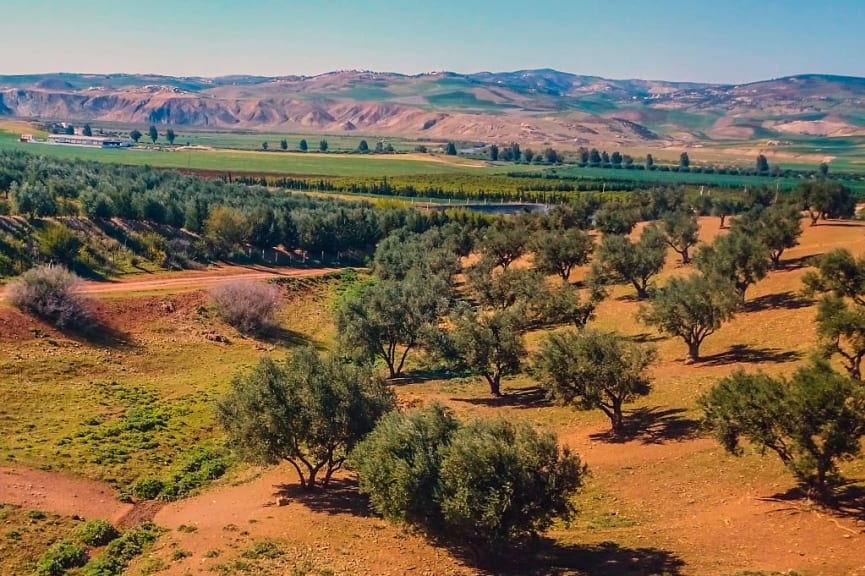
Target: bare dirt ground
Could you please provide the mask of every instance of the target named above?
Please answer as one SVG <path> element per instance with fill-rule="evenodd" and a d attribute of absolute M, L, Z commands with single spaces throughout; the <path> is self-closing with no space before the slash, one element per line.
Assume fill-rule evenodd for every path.
<path fill-rule="evenodd" d="M 286 267 L 230 266 L 222 266 L 206 270 L 196 271 L 182 271 L 160 272 L 144 275 L 127 276 L 118 280 L 104 282 L 90 281 L 83 282 L 79 291 L 91 295 L 103 295 L 123 293 L 157 292 L 159 291 L 180 292 L 204 289 L 235 280 L 268 280 L 283 277 L 302 278 L 319 276 L 340 270 L 336 268 L 312 268 L 302 269 Z M 4 298 L 5 288 L 0 287 L 0 299 Z"/>
<path fill-rule="evenodd" d="M 105 483 L 72 476 L 62 472 L 37 470 L 22 466 L 5 466 L 0 467 L 0 502 L 67 516 L 79 516 L 89 519 L 102 519 L 119 524 L 135 507 L 131 504 L 123 504 L 118 501 L 116 492 Z"/>

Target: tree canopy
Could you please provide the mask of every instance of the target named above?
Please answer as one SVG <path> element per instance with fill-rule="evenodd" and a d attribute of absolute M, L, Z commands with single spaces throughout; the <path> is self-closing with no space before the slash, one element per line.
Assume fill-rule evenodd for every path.
<path fill-rule="evenodd" d="M 744 453 L 739 439 L 745 437 L 762 452 L 773 451 L 799 481 L 822 492 L 826 490 L 828 477 L 836 470 L 836 462 L 859 454 L 861 437 L 865 434 L 865 389 L 833 371 L 827 364 L 821 362 L 799 369 L 790 379 L 774 377 L 762 373 L 752 374 L 739 371 L 721 381 L 699 400 L 705 414 L 705 422 L 726 450 L 736 455 Z"/>
<path fill-rule="evenodd" d="M 318 474 L 323 471 L 322 486 L 327 487 L 334 472 L 341 468 L 350 450 L 367 434 L 372 431 L 377 421 L 394 407 L 394 396 L 381 379 L 375 377 L 369 369 L 345 363 L 333 357 L 320 357 L 313 349 L 299 349 L 291 354 L 285 363 L 278 363 L 269 358 L 262 358 L 252 370 L 233 379 L 230 392 L 220 400 L 217 406 L 217 420 L 228 436 L 232 447 L 249 461 L 271 464 L 286 460 L 293 466 L 304 489 L 312 489 L 318 486 Z"/>
<path fill-rule="evenodd" d="M 699 350 L 704 340 L 719 329 L 723 323 L 731 318 L 739 300 L 733 286 L 723 281 L 714 281 L 700 274 L 693 274 L 685 278 L 672 278 L 662 287 L 657 290 L 647 305 L 642 306 L 638 316 L 646 323 L 657 327 L 662 333 L 682 339 L 688 347 L 688 356 L 693 361 L 699 360 Z"/>
<path fill-rule="evenodd" d="M 458 422 L 450 411 L 437 404 L 423 410 L 389 414 L 353 452 L 352 459 L 358 471 L 360 490 L 369 495 L 373 508 L 387 518 L 407 522 L 437 536 L 465 545 L 477 546 L 488 552 L 501 552 L 505 546 L 549 528 L 555 518 L 569 519 L 574 511 L 571 499 L 582 483 L 586 470 L 576 455 L 558 445 L 556 436 L 548 432 L 539 432 L 530 426 L 505 420 Z"/>
<path fill-rule="evenodd" d="M 623 405 L 640 396 L 648 394 L 651 388 L 649 379 L 645 372 L 656 356 L 655 349 L 627 341 L 617 334 L 592 331 L 551 333 L 542 343 L 535 360 L 535 364 L 543 384 L 557 402 L 583 410 L 600 409 L 609 417 L 613 432 L 620 433 L 624 430 Z"/>
<path fill-rule="evenodd" d="M 643 231 L 639 240 L 635 243 L 625 236 L 617 235 L 608 235 L 604 237 L 598 249 L 592 268 L 592 275 L 603 282 L 624 283 L 632 283 L 640 299 L 648 298 L 649 283 L 663 268 L 666 259 L 667 243 L 663 233 L 657 226 L 647 226 Z"/>

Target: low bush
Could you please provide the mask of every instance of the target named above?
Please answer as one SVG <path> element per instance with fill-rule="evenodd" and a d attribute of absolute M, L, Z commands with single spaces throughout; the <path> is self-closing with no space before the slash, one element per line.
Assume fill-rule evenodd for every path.
<path fill-rule="evenodd" d="M 97 519 L 95 520 L 87 521 L 76 529 L 75 534 L 76 539 L 85 545 L 93 547 L 103 546 L 107 544 L 118 537 L 119 533 L 114 526 L 104 520 Z"/>
<path fill-rule="evenodd" d="M 415 525 L 434 535 L 462 544 L 470 544 L 492 551 L 548 528 L 555 518 L 568 519 L 573 512 L 571 497 L 580 487 L 587 470 L 577 456 L 558 446 L 556 435 L 537 431 L 528 425 L 502 420 L 478 420 L 463 424 L 456 421 L 447 409 L 435 407 L 406 414 L 392 413 L 384 417 L 376 428 L 352 453 L 352 460 L 358 471 L 361 491 L 370 495 L 371 504 L 383 516 Z"/>
<path fill-rule="evenodd" d="M 35 573 L 38 576 L 62 576 L 68 569 L 77 567 L 84 566 L 87 561 L 87 554 L 84 548 L 74 543 L 67 540 L 63 540 L 49 547 L 38 561 Z"/>
<path fill-rule="evenodd" d="M 244 333 L 262 333 L 273 327 L 281 304 L 280 291 L 277 286 L 254 281 L 242 280 L 223 284 L 211 290 L 210 295 L 212 303 L 221 319 Z"/>
<path fill-rule="evenodd" d="M 7 298 L 12 305 L 26 312 L 33 314 L 51 322 L 59 328 L 87 329 L 92 322 L 87 300 L 75 291 L 82 281 L 77 275 L 61 266 L 40 266 L 29 270 L 8 285 Z"/>

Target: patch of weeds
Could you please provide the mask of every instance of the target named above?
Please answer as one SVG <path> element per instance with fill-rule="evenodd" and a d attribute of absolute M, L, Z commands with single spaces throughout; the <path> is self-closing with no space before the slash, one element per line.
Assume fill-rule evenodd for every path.
<path fill-rule="evenodd" d="M 221 552 L 221 550 L 217 549 L 213 549 L 208 551 L 204 554 L 205 559 L 206 558 L 216 558 L 220 556 Z"/>
<path fill-rule="evenodd" d="M 182 549 L 178 549 L 173 552 L 171 556 L 172 561 L 179 561 L 185 558 L 191 557 L 192 553 L 188 551 Z"/>
<path fill-rule="evenodd" d="M 6 532 L 6 538 L 10 540 L 14 540 L 16 541 L 20 540 L 22 536 L 20 531 L 15 529 L 13 529 Z"/>
<path fill-rule="evenodd" d="M 77 540 L 86 545 L 92 547 L 104 546 L 120 536 L 116 528 L 107 521 L 97 519 L 88 521 L 77 528 L 74 535 Z"/>
<path fill-rule="evenodd" d="M 34 522 L 45 520 L 47 517 L 45 513 L 39 510 L 31 510 L 27 512 L 27 518 Z"/>
<path fill-rule="evenodd" d="M 241 557 L 247 559 L 256 560 L 265 558 L 268 559 L 274 559 L 281 556 L 285 553 L 275 541 L 264 540 L 264 541 L 255 542 L 252 547 L 241 553 Z"/>
<path fill-rule="evenodd" d="M 69 569 L 84 566 L 87 562 L 88 557 L 85 549 L 79 545 L 67 540 L 63 540 L 49 547 L 43 554 L 41 558 L 37 561 L 35 574 L 38 576 L 62 576 Z"/>
<path fill-rule="evenodd" d="M 237 532 L 238 528 L 235 524 L 231 523 L 223 527 L 223 530 L 229 532 Z"/>
<path fill-rule="evenodd" d="M 165 561 L 158 557 L 151 557 L 141 562 L 139 572 L 143 576 L 148 576 L 165 570 L 168 566 Z"/>
<path fill-rule="evenodd" d="M 86 565 L 81 572 L 82 576 L 121 576 L 130 562 L 144 551 L 146 547 L 154 543 L 165 530 L 151 523 L 144 523 L 138 527 L 125 532 L 118 538 L 109 543 L 104 552 Z"/>
<path fill-rule="evenodd" d="M 230 563 L 220 564 L 213 565 L 210 570 L 221 576 L 234 576 L 238 574 L 260 574 L 255 567 L 248 563 L 240 560 L 236 560 Z"/>
<path fill-rule="evenodd" d="M 191 495 L 199 489 L 222 476 L 228 467 L 224 451 L 210 446 L 195 447 L 179 464 L 173 467 L 168 479 L 164 481 L 159 479 L 151 478 L 139 479 L 130 489 L 132 494 L 139 498 L 172 501 Z"/>
<path fill-rule="evenodd" d="M 193 533 L 197 531 L 199 527 L 192 525 L 188 525 L 182 524 L 177 528 L 178 532 L 185 533 Z"/>

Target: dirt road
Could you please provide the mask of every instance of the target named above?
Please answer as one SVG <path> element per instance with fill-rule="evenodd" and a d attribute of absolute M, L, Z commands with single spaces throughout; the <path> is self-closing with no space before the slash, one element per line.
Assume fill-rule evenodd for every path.
<path fill-rule="evenodd" d="M 195 271 L 186 270 L 182 271 L 160 272 L 149 274 L 138 274 L 111 281 L 84 281 L 80 289 L 81 293 L 92 295 L 109 295 L 107 294 L 163 291 L 180 292 L 203 289 L 234 280 L 266 280 L 283 277 L 299 278 L 320 276 L 340 270 L 337 268 L 318 268 L 302 269 L 285 267 L 233 266 L 223 266 L 210 269 Z M 5 286 L 0 291 L 0 300 L 5 296 Z"/>

